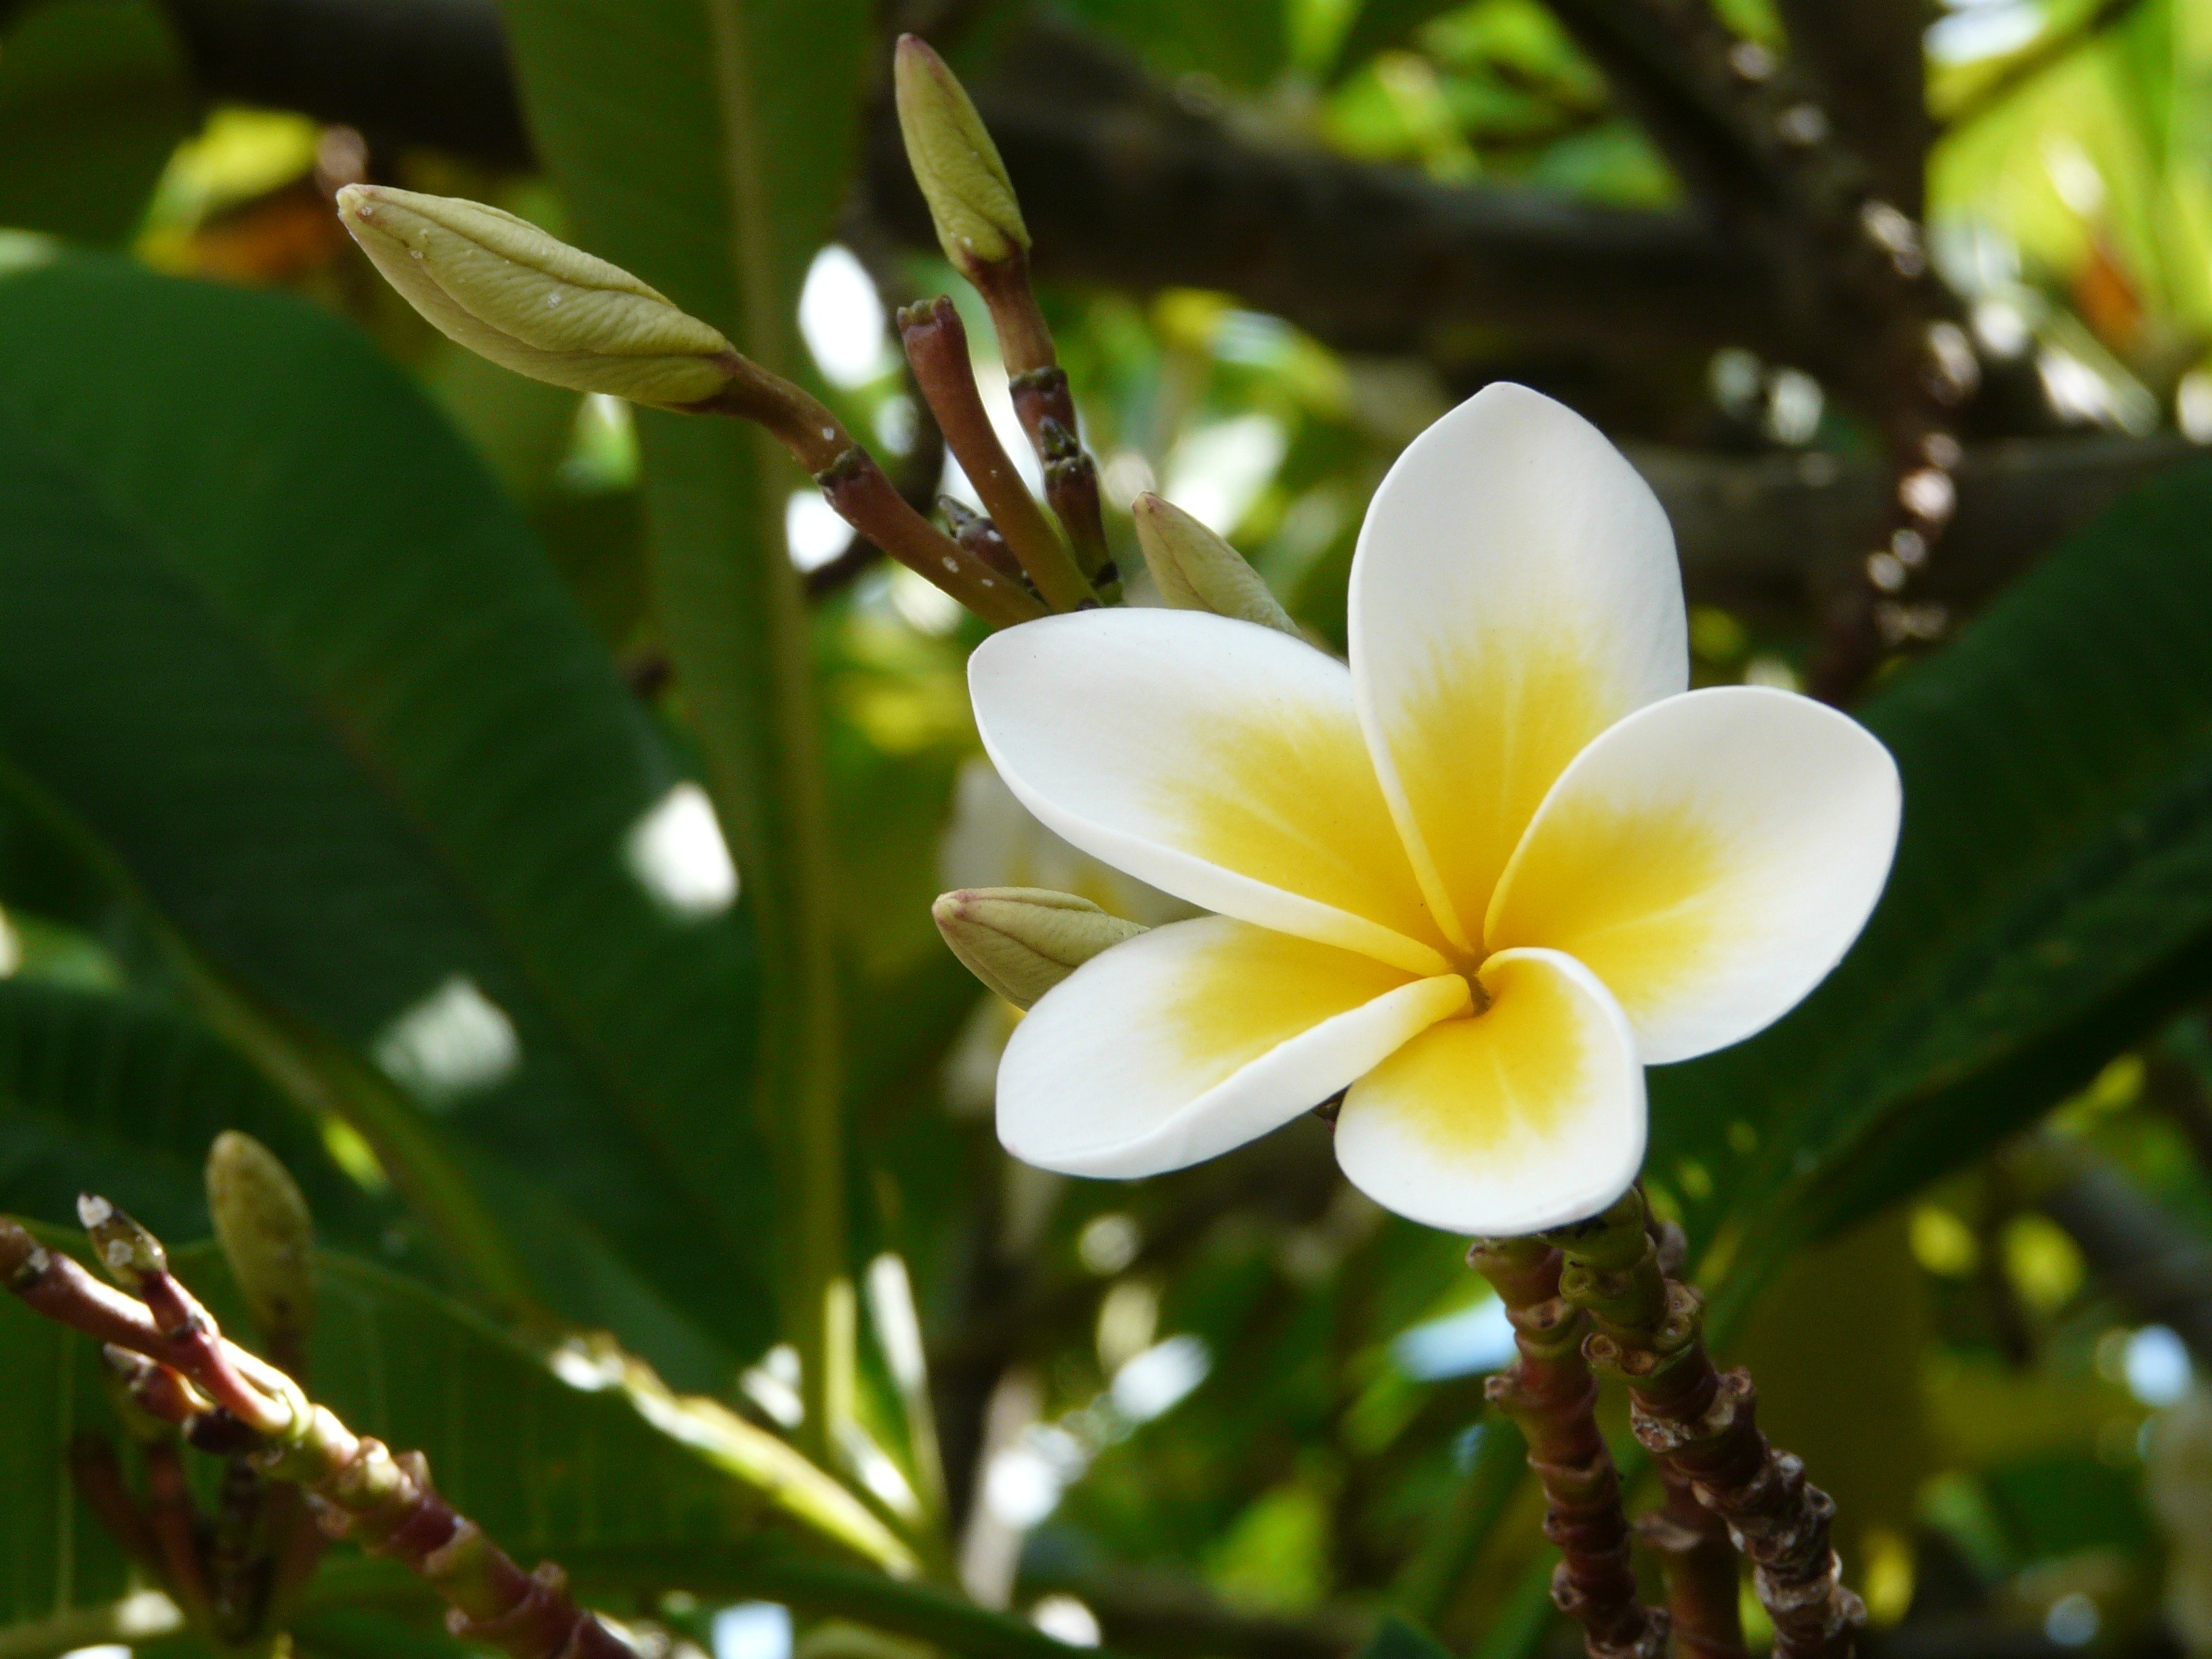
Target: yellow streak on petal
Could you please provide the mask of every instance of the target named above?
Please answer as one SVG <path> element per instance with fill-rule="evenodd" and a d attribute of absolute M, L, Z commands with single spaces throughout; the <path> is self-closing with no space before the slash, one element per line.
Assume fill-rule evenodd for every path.
<path fill-rule="evenodd" d="M 1434 664 L 1418 690 L 1388 717 L 1389 746 L 1408 812 L 1433 865 L 1436 876 L 1470 940 L 1479 935 L 1492 891 L 1545 793 L 1581 750 L 1626 710 L 1598 651 L 1571 627 L 1530 628 L 1530 638 L 1471 641 L 1455 658 Z"/>
<path fill-rule="evenodd" d="M 1514 866 L 1486 932 L 1492 951 L 1531 945 L 1557 950 L 1577 958 L 1607 987 L 1632 1023 L 1665 1006 L 1686 980 L 1694 981 L 1710 968 L 1717 954 L 1748 931 L 1735 915 L 1747 893 L 1727 879 L 1733 864 L 1725 838 L 1709 820 L 1685 806 L 1644 806 L 1629 814 L 1585 798 L 1556 803 Z"/>
<path fill-rule="evenodd" d="M 1279 709 L 1266 709 L 1267 721 L 1211 720 L 1189 738 L 1189 760 L 1164 771 L 1157 808 L 1180 824 L 1188 850 L 1227 869 L 1370 921 L 1441 951 L 1446 945 L 1425 907 L 1356 723 Z"/>
<path fill-rule="evenodd" d="M 1192 1075 L 1194 1096 L 1216 1085 L 1290 1038 L 1412 981 L 1418 976 L 1357 953 L 1257 928 L 1239 930 L 1223 951 L 1190 964 L 1188 993 L 1177 1000 L 1162 1034 Z"/>
<path fill-rule="evenodd" d="M 1480 979 L 1492 1003 L 1481 1015 L 1443 1022 L 1413 1039 L 1355 1085 L 1358 1095 L 1386 1108 L 1401 1126 L 1442 1156 L 1510 1156 L 1516 1149 L 1555 1137 L 1568 1113 L 1583 1106 L 1603 1055 L 1572 984 L 1540 961 L 1518 959 L 1486 967 Z"/>

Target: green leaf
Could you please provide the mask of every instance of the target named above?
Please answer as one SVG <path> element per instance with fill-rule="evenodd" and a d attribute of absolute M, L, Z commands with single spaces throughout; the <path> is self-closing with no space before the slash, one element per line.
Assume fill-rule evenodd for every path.
<path fill-rule="evenodd" d="M 1791 1016 L 1753 1042 L 1701 1061 L 1653 1072 L 1654 1176 L 1690 1197 L 1692 1236 L 1709 1243 L 1723 1216 L 1740 1227 L 1738 1258 L 1773 1259 L 1773 1244 L 1833 1230 L 1974 1157 L 2066 1095 L 2212 980 L 2212 573 L 2203 528 L 2212 518 L 2212 470 L 2199 468 L 2154 483 L 2066 544 L 1939 656 L 1903 675 L 1861 712 L 1897 757 L 1905 780 L 1905 828 L 1894 873 L 1870 927 L 1836 975 Z"/>
<path fill-rule="evenodd" d="M 101 1393 L 96 1345 L 71 1331 L 36 1317 L 8 1296 L 0 1299 L 0 1399 L 9 1402 L 0 1415 L 0 1508 L 9 1522 L 0 1532 L 0 1627 L 44 1620 L 118 1599 L 125 1590 L 125 1560 L 88 1511 L 75 1499 L 68 1473 L 67 1450 L 80 1429 L 110 1425 L 113 1416 Z"/>
<path fill-rule="evenodd" d="M 0 1210 L 59 1225 L 71 1221 L 76 1194 L 96 1188 L 167 1237 L 191 1238 L 210 1232 L 203 1170 L 209 1146 L 225 1129 L 244 1129 L 271 1149 L 301 1184 L 323 1235 L 374 1249 L 392 1218 L 332 1163 L 310 1122 L 258 1070 L 196 1022 L 143 999 L 15 979 L 0 981 Z"/>
<path fill-rule="evenodd" d="M 42 231 L 94 244 L 120 244 L 135 232 L 172 150 L 194 129 L 196 112 L 180 47 L 161 8 L 149 0 L 50 0 L 27 9 L 0 40 L 0 226 Z"/>
<path fill-rule="evenodd" d="M 806 268 L 829 230 L 854 152 L 869 33 L 866 0 L 515 0 L 504 11 L 535 143 L 573 210 L 580 240 L 593 252 L 637 273 L 779 373 L 799 372 L 795 303 Z M 830 1285 L 847 1273 L 834 940 L 836 908 L 805 617 L 781 532 L 784 501 L 805 483 L 763 435 L 729 422 L 641 412 L 652 599 L 714 791 L 746 870 L 763 954 L 762 1046 L 756 1101 L 775 1150 L 787 1204 L 780 1258 L 787 1328 L 799 1346 L 811 1403 L 807 1431 L 819 1435 L 832 1397 L 824 1308 Z"/>
<path fill-rule="evenodd" d="M 1449 1651 L 1432 1637 L 1404 1619 L 1393 1615 L 1386 1616 L 1361 1652 L 1360 1659 L 1445 1659 Z"/>
<path fill-rule="evenodd" d="M 614 1370 L 570 1364 L 592 1387 L 573 1387 L 534 1354 L 465 1309 L 412 1282 L 339 1255 L 319 1257 L 318 1317 L 310 1347 L 313 1394 L 356 1431 L 425 1454 L 440 1491 L 525 1564 L 605 1549 L 656 1553 L 692 1545 L 740 1563 L 757 1553 L 905 1563 L 905 1553 L 859 1502 L 770 1436 L 710 1408 L 699 1416 L 664 1393 L 626 1386 Z M 96 1380 L 97 1346 L 31 1313 L 11 1297 L 0 1300 L 0 1626 L 111 1600 L 123 1589 L 118 1554 L 71 1493 L 64 1456 L 72 1435 L 85 1430 L 115 1437 L 119 1428 Z M 176 1251 L 177 1268 L 228 1327 L 243 1328 L 234 1290 L 212 1246 Z"/>
<path fill-rule="evenodd" d="M 1072 9 L 1082 19 L 1144 58 L 1152 66 L 1171 74 L 1202 73 L 1240 89 L 1264 88 L 1285 66 L 1291 51 L 1283 0 L 1212 0 L 1212 3 L 1192 4 L 1182 0 L 1077 0 Z"/>
<path fill-rule="evenodd" d="M 1335 58 L 1340 71 L 1357 69 L 1382 50 L 1407 46 L 1421 26 L 1455 9 L 1449 0 L 1360 0 Z"/>
<path fill-rule="evenodd" d="M 310 1069 L 326 1048 L 389 1091 L 368 1060 L 380 1054 L 417 1093 L 402 1126 L 429 1146 L 451 1135 L 489 1163 L 529 1170 L 716 1340 L 744 1355 L 769 1339 L 770 1297 L 758 1239 L 776 1205 L 755 1132 L 728 1097 L 750 1063 L 747 942 L 732 914 L 689 915 L 649 891 L 631 850 L 639 828 L 684 785 L 678 764 L 493 483 L 410 386 L 344 325 L 289 299 L 163 279 L 125 265 L 87 259 L 0 281 L 0 732 L 7 791 L 43 809 L 210 967 L 240 1024 L 276 1031 Z M 579 1318 L 572 1285 L 541 1289 Z"/>

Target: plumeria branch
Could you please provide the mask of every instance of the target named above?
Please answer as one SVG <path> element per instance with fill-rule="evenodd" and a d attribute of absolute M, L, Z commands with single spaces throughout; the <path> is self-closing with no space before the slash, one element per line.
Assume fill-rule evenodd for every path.
<path fill-rule="evenodd" d="M 1740 1605 L 1740 1561 L 1723 1522 L 1698 1501 L 1692 1484 L 1676 1474 L 1662 1473 L 1666 1497 L 1663 1506 L 1638 1517 L 1636 1536 L 1659 1559 L 1675 1651 L 1686 1659 L 1747 1659 Z"/>
<path fill-rule="evenodd" d="M 926 577 L 985 620 L 1001 626 L 1041 615 L 1044 610 L 1030 593 L 921 516 L 902 495 L 876 460 L 826 406 L 796 386 L 731 353 L 732 376 L 723 390 L 698 408 L 700 411 L 731 415 L 752 421 L 769 431 L 808 472 L 831 506 L 856 530 L 896 560 Z M 930 404 L 943 425 L 943 416 L 933 398 Z"/>
<path fill-rule="evenodd" d="M 570 1598 L 562 1571 L 550 1563 L 527 1573 L 437 1492 L 420 1453 L 394 1454 L 375 1438 L 356 1435 L 327 1408 L 312 1402 L 292 1377 L 223 1338 L 214 1319 L 170 1271 L 158 1241 L 101 1200 L 88 1200 L 84 1206 L 101 1260 L 126 1278 L 137 1295 L 100 1283 L 70 1257 L 44 1247 L 16 1222 L 0 1218 L 0 1279 L 32 1310 L 145 1363 L 131 1367 L 130 1395 L 140 1406 L 161 1412 L 194 1440 L 240 1438 L 261 1473 L 305 1489 L 325 1528 L 399 1562 L 429 1584 L 448 1604 L 447 1625 L 457 1637 L 498 1648 L 514 1659 L 631 1659 L 631 1649 L 610 1626 Z M 156 1490 L 149 1518 L 155 1549 L 173 1570 L 179 1565 L 161 1536 L 164 1495 Z M 173 1443 L 161 1442 L 167 1460 L 149 1459 L 149 1471 L 175 1470 Z M 131 1535 L 143 1549 L 147 1535 L 133 1527 Z"/>
<path fill-rule="evenodd" d="M 1755 1425 L 1755 1391 L 1745 1370 L 1717 1370 L 1704 1345 L 1702 1297 L 1662 1269 L 1641 1191 L 1632 1190 L 1600 1216 L 1545 1235 L 1562 1253 L 1561 1295 L 1589 1315 L 1594 1328 L 1583 1347 L 1592 1368 L 1623 1376 L 1630 1390 L 1632 1430 L 1669 1480 L 1687 1486 L 1699 1504 L 1721 1518 L 1753 1566 L 1754 1588 L 1775 1626 L 1777 1659 L 1849 1659 L 1866 1617 L 1863 1601 L 1841 1583 L 1840 1566 L 1830 1540 L 1833 1500 L 1807 1482 L 1802 1461 L 1772 1448 Z"/>
<path fill-rule="evenodd" d="M 1479 1241 L 1469 1252 L 1469 1261 L 1498 1291 L 1514 1327 L 1518 1357 L 1486 1387 L 1489 1399 L 1520 1427 L 1528 1443 L 1528 1461 L 1544 1488 L 1547 1510 L 1544 1531 L 1562 1553 L 1552 1584 L 1555 1604 L 1583 1625 L 1590 1659 L 1657 1659 L 1667 1651 L 1668 1618 L 1641 1604 L 1631 1560 L 1632 1540 L 1615 1466 L 1595 1423 L 1596 1383 L 1581 1351 L 1589 1323 L 1581 1310 L 1559 1296 L 1562 1255 L 1540 1240 L 1519 1238 Z"/>
<path fill-rule="evenodd" d="M 1083 449 L 1069 384 L 1030 278 L 1030 236 L 1012 184 L 990 132 L 965 89 L 937 53 L 916 35 L 899 39 L 894 65 L 896 105 L 906 156 L 946 258 L 979 292 L 991 313 L 1017 416 L 1042 467 L 1047 498 L 1072 544 L 1084 597 L 1116 603 L 1121 587 L 1103 528 L 1095 464 Z M 901 324 L 919 378 L 925 374 L 916 349 L 916 318 Z M 1001 524 L 1018 554 L 1031 532 L 1025 522 Z M 961 459 L 994 516 L 1005 516 L 963 454 Z M 1007 506 L 1024 522 L 1035 509 L 1024 491 L 1022 503 Z M 960 344 L 957 316 L 937 325 Z M 944 410 L 939 411 L 957 455 L 961 447 Z M 957 402 L 963 394 L 956 380 L 945 388 Z M 1040 583 L 1039 591 L 1061 609 L 1051 589 Z M 935 336 L 924 331 L 922 344 L 935 343 Z"/>
<path fill-rule="evenodd" d="M 946 444 L 975 488 L 999 533 L 1037 593 L 1054 610 L 1068 611 L 1097 603 L 1096 596 L 1066 546 L 1024 483 L 991 425 L 975 381 L 965 330 L 951 300 L 941 298 L 903 309 L 898 319 L 902 339 L 915 379 L 945 437 Z"/>

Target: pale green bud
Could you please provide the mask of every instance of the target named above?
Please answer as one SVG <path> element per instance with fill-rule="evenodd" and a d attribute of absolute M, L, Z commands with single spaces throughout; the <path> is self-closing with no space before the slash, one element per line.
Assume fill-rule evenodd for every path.
<path fill-rule="evenodd" d="M 205 1165 L 205 1184 L 216 1233 L 241 1294 L 258 1326 L 272 1344 L 298 1343 L 312 1322 L 315 1302 L 313 1220 L 304 1195 L 281 1162 L 258 1141 L 239 1131 L 226 1131 L 215 1139 Z"/>
<path fill-rule="evenodd" d="M 87 1193 L 80 1194 L 76 1204 L 80 1222 L 89 1236 L 100 1266 L 113 1282 L 136 1293 L 148 1275 L 167 1273 L 168 1265 L 165 1249 L 157 1237 L 101 1195 Z"/>
<path fill-rule="evenodd" d="M 370 185 L 349 185 L 337 192 L 337 208 L 343 226 L 399 294 L 439 330 L 472 351 L 526 376 L 579 391 L 607 393 L 654 405 L 684 408 L 712 398 L 744 368 L 731 344 L 717 330 L 684 313 L 630 273 L 562 242 L 514 215 L 484 204 Z"/>
<path fill-rule="evenodd" d="M 1018 1007 L 1026 1009 L 1085 962 L 1113 945 L 1147 931 L 1142 925 L 1111 915 L 1085 899 L 1048 889 L 987 888 L 958 890 L 941 895 L 932 908 L 936 923 L 953 953 L 987 987 Z"/>
<path fill-rule="evenodd" d="M 909 164 L 929 209 L 939 242 L 949 261 L 972 281 L 979 265 L 998 264 L 1029 249 L 1031 242 L 1000 155 L 965 89 L 938 54 L 917 36 L 902 35 L 896 51 L 894 73 L 896 106 Z"/>
<path fill-rule="evenodd" d="M 1139 540 L 1149 568 L 1163 598 L 1170 607 L 1203 611 L 1260 624 L 1300 637 L 1298 627 L 1255 571 L 1231 545 L 1191 515 L 1157 495 L 1147 492 L 1138 495 L 1131 507 Z"/>

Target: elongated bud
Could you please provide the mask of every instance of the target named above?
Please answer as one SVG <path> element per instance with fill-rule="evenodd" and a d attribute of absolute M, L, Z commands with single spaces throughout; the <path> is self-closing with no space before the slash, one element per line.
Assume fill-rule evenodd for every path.
<path fill-rule="evenodd" d="M 90 1237 L 101 1267 L 113 1281 L 129 1291 L 139 1292 L 146 1275 L 167 1272 L 166 1252 L 158 1237 L 103 1197 L 88 1193 L 79 1195 L 76 1206 L 80 1221 Z"/>
<path fill-rule="evenodd" d="M 1024 580 L 1020 566 L 995 524 L 948 495 L 939 497 L 939 509 L 955 540 L 1003 575 L 1018 582 Z"/>
<path fill-rule="evenodd" d="M 683 407 L 705 403 L 746 368 L 726 338 L 630 274 L 558 240 L 520 218 L 485 204 L 374 185 L 350 184 L 337 192 L 337 210 L 347 230 L 401 295 L 444 334 L 478 354 L 529 377 L 579 391 L 610 393 L 656 406 Z"/>
<path fill-rule="evenodd" d="M 895 55 L 896 102 L 909 164 L 930 210 L 939 242 L 949 261 L 973 283 L 981 265 L 1000 264 L 1029 249 L 1030 242 L 1012 184 L 995 145 L 964 88 L 938 54 L 917 36 L 901 37 Z"/>
<path fill-rule="evenodd" d="M 1163 597 L 1171 607 L 1206 611 L 1298 635 L 1297 625 L 1255 570 L 1231 545 L 1191 515 L 1152 493 L 1139 494 L 1131 506 L 1138 537 L 1148 567 Z"/>
<path fill-rule="evenodd" d="M 1110 947 L 1147 930 L 1141 925 L 1111 915 L 1085 899 L 1048 889 L 987 888 L 958 890 L 941 895 L 933 906 L 933 915 L 953 954 L 987 987 L 1018 1007 L 1026 1009 L 1085 962 Z"/>
<path fill-rule="evenodd" d="M 258 1141 L 239 1131 L 226 1131 L 213 1142 L 205 1167 L 206 1189 L 217 1238 L 254 1321 L 272 1347 L 296 1351 L 312 1322 L 314 1308 L 313 1218 L 303 1194 L 280 1161 Z"/>

